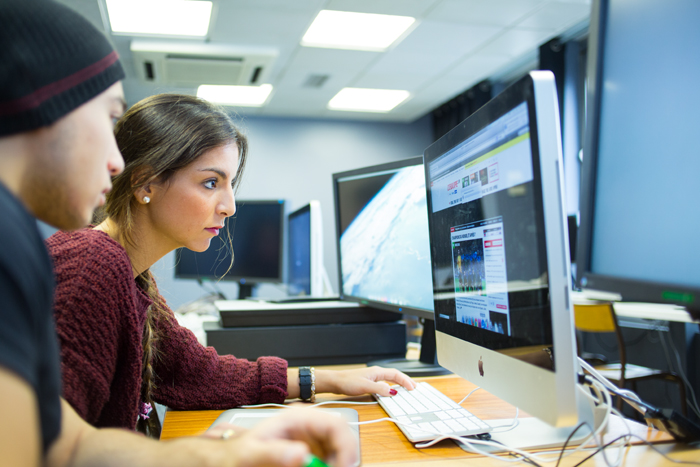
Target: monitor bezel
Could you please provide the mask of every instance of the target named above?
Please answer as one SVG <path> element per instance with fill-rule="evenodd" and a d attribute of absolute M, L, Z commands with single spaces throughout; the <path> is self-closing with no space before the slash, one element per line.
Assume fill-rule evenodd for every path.
<path fill-rule="evenodd" d="M 521 96 L 527 96 L 529 114 L 537 118 L 530 122 L 532 136 L 538 140 L 531 143 L 539 148 L 538 155 L 533 154 L 533 169 L 537 170 L 539 164 L 546 244 L 549 296 L 555 371 L 537 366 L 458 338 L 444 332 L 440 317 L 436 316 L 436 336 L 438 360 L 441 365 L 553 426 L 573 426 L 586 414 L 585 403 L 577 389 L 577 368 L 573 315 L 569 294 L 571 285 L 567 224 L 561 181 L 563 177 L 560 124 L 556 90 L 553 73 L 546 71 L 536 71 L 530 73 L 509 87 L 427 149 L 424 156 L 426 179 L 426 187 L 430 186 L 429 164 L 514 107 L 509 103 L 522 101 Z M 430 237 L 433 238 L 433 217 L 429 214 Z M 432 205 L 431 192 L 427 189 L 429 212 Z"/>
<path fill-rule="evenodd" d="M 370 306 L 373 308 L 380 309 L 431 320 L 435 318 L 432 311 L 420 308 L 405 306 L 401 306 L 354 296 L 344 294 L 342 280 L 342 268 L 340 243 L 341 229 L 338 183 L 339 179 L 353 176 L 369 174 L 376 172 L 392 170 L 423 164 L 423 155 L 401 160 L 352 170 L 333 174 L 334 205 L 335 211 L 335 231 L 338 278 L 338 286 L 340 299 L 359 303 Z"/>
<path fill-rule="evenodd" d="M 184 247 L 176 249 L 174 277 L 178 279 L 186 279 L 237 282 L 242 284 L 269 283 L 282 283 L 284 268 L 283 262 L 284 256 L 284 239 L 285 201 L 278 199 L 263 200 L 259 199 L 244 199 L 235 201 L 237 205 L 263 204 L 270 205 L 279 205 L 280 224 L 279 247 L 278 269 L 276 277 L 261 277 L 226 274 L 220 277 L 212 275 L 190 274 L 180 272 L 180 257 Z M 229 222 L 228 218 L 226 224 L 228 229 Z"/>
<path fill-rule="evenodd" d="M 609 0 L 596 0 L 593 4 L 589 31 L 588 54 L 588 92 L 587 97 L 588 113 L 584 138 L 580 204 L 580 223 L 577 241 L 576 262 L 576 285 L 581 288 L 590 292 L 600 291 L 614 294 L 616 298 L 626 301 L 662 303 L 683 306 L 696 310 L 700 307 L 700 288 L 682 285 L 618 277 L 595 273 L 591 270 L 595 204 L 597 163 L 599 152 L 599 127 L 602 104 L 605 41 L 609 4 Z"/>

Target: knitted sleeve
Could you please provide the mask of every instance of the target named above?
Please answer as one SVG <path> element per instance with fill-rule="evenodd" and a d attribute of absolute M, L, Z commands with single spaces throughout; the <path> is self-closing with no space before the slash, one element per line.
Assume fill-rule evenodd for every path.
<path fill-rule="evenodd" d="M 54 309 L 57 329 L 61 350 L 63 389 L 64 397 L 84 420 L 95 425 L 100 417 L 112 391 L 118 391 L 126 388 L 114 388 L 113 381 L 120 353 L 133 351 L 122 346 L 121 334 L 139 329 L 138 323 L 132 323 L 131 329 L 125 329 L 124 319 L 129 320 L 133 314 L 121 314 L 119 310 L 133 293 L 128 282 L 132 274 L 128 260 L 94 244 L 87 235 L 80 232 L 58 232 L 46 241 L 53 260 L 56 277 L 56 288 Z"/>
<path fill-rule="evenodd" d="M 168 308 L 168 318 L 160 318 L 157 325 L 163 337 L 158 346 L 158 359 L 155 366 L 157 388 L 152 396 L 155 401 L 177 410 L 226 409 L 241 405 L 263 403 L 282 403 L 287 396 L 287 361 L 276 357 L 260 357 L 254 362 L 228 355 L 219 356 L 213 348 L 202 346 L 191 331 L 179 325 L 172 311 Z"/>

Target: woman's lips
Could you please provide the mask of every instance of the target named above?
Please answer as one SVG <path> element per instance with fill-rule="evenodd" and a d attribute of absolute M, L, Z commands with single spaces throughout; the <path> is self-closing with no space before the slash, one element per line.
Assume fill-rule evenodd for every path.
<path fill-rule="evenodd" d="M 222 228 L 220 227 L 216 228 L 206 228 L 204 229 L 213 235 L 216 236 L 219 234 L 219 230 Z"/>

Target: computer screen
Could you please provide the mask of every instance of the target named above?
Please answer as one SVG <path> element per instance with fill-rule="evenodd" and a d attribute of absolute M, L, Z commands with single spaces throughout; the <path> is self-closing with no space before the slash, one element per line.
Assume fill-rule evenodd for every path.
<path fill-rule="evenodd" d="M 572 426 L 579 418 L 573 319 L 568 295 L 571 282 L 565 211 L 560 181 L 562 174 L 558 107 L 553 73 L 549 72 L 532 72 L 505 90 L 427 149 L 424 156 L 428 203 L 438 361 L 443 366 L 553 426 Z M 544 349 L 551 349 L 553 360 Z"/>
<path fill-rule="evenodd" d="M 223 280 L 238 281 L 242 296 L 251 294 L 250 287 L 259 282 L 282 282 L 283 223 L 284 217 L 284 200 L 236 200 L 236 214 L 226 220 L 225 227 L 204 252 L 194 252 L 185 248 L 178 249 L 176 254 L 175 277 L 179 278 L 218 281 Z M 232 266 L 229 242 L 229 235 L 233 243 L 234 260 Z"/>
<path fill-rule="evenodd" d="M 288 215 L 287 283 L 288 287 L 288 294 L 294 296 L 312 296 L 319 297 L 323 296 L 323 241 L 320 205 L 319 201 L 313 200 L 304 206 Z"/>
<path fill-rule="evenodd" d="M 418 360 L 386 360 L 373 363 L 388 367 L 396 368 L 412 376 L 428 376 L 448 373 L 436 361 L 433 305 L 425 181 L 423 173 L 423 156 L 418 156 L 405 160 L 334 174 L 336 229 L 340 291 L 342 299 L 356 301 L 377 308 L 423 318 L 420 356 Z"/>
<path fill-rule="evenodd" d="M 700 256 L 696 235 L 700 230 L 700 212 L 697 207 L 700 191 L 697 176 L 700 171 L 697 136 L 700 125 L 700 88 L 695 80 L 700 73 L 700 30 L 696 24 L 700 14 L 700 3 L 696 0 L 643 0 L 632 2 L 609 0 L 594 3 L 589 40 L 588 85 L 588 117 L 584 148 L 579 247 L 577 254 L 577 282 L 583 288 L 617 293 L 623 300 L 674 303 L 696 310 L 700 307 L 700 276 L 697 272 Z"/>
<path fill-rule="evenodd" d="M 336 224 L 340 289 L 342 298 L 371 304 L 377 307 L 411 315 L 432 318 L 433 305 L 425 185 L 423 173 L 422 156 L 406 160 L 334 174 L 336 210 Z"/>

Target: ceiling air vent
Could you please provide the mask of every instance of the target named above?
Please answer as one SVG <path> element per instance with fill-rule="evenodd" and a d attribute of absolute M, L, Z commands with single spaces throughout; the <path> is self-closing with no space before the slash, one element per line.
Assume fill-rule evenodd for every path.
<path fill-rule="evenodd" d="M 259 85 L 265 83 L 271 67 L 277 55 L 277 50 L 265 48 L 238 47 L 197 43 L 138 41 L 131 41 L 131 50 L 137 74 L 142 81 L 149 83 L 188 87 L 198 86 L 202 84 L 229 85 Z"/>
<path fill-rule="evenodd" d="M 321 88 L 324 84 L 329 78 L 331 76 L 327 75 L 315 74 L 310 74 L 307 78 L 301 87 L 314 88 Z"/>

